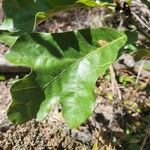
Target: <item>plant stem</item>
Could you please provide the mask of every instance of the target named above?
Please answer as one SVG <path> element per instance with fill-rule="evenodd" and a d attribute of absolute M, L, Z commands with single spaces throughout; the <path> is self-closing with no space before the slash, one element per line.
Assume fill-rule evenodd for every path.
<path fill-rule="evenodd" d="M 121 92 L 119 88 L 118 83 L 117 83 L 114 69 L 113 65 L 110 65 L 109 69 L 110 71 L 111 78 L 112 88 L 113 96 L 118 96 L 119 100 L 122 100 L 122 97 Z"/>

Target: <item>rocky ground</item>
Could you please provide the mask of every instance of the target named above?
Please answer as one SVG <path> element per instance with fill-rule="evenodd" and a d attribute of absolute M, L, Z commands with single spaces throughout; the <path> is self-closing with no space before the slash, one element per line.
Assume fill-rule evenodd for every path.
<path fill-rule="evenodd" d="M 22 74 L 5 74 L 0 73 L 0 149 L 5 150 L 64 150 L 98 150 L 96 149 L 105 150 L 149 150 L 150 144 L 150 76 L 142 73 L 138 79 L 137 77 L 138 71 L 130 70 L 124 66 L 120 68 L 121 64 L 115 72 L 117 81 L 121 92 L 122 100 L 119 100 L 118 97 L 113 97 L 111 79 L 109 72 L 108 72 L 97 80 L 95 87 L 95 92 L 97 96 L 93 115 L 83 124 L 77 129 L 69 129 L 66 125 L 61 115 L 61 108 L 57 104 L 52 111 L 43 122 L 38 122 L 33 120 L 21 125 L 14 125 L 9 122 L 6 115 L 6 111 L 11 102 L 11 98 L 9 90 L 13 82 L 22 76 Z M 86 9 L 72 10 L 55 16 L 51 19 L 46 21 L 37 27 L 36 31 L 53 32 L 61 32 L 90 26 L 95 27 L 108 26 L 124 28 L 122 19 L 113 23 L 113 17 L 118 19 L 118 16 L 114 15 L 107 9 L 93 8 L 95 9 Z M 0 48 L 0 53 L 3 54 L 9 49 L 5 45 L 1 43 Z M 139 42 L 143 42 L 150 43 L 146 40 L 143 40 L 143 36 L 140 36 Z M 0 17 L 3 18 L 2 12 L 0 9 Z"/>
<path fill-rule="evenodd" d="M 24 150 L 29 149 L 69 149 L 83 149 L 88 150 L 92 149 L 93 145 L 98 141 L 98 146 L 102 148 L 107 147 L 111 147 L 110 149 L 124 149 L 136 147 L 140 148 L 142 144 L 143 140 L 147 135 L 149 131 L 150 119 L 150 108 L 149 79 L 147 78 L 139 80 L 139 84 L 135 84 L 136 76 L 125 70 L 123 71 L 119 71 L 118 76 L 119 86 L 121 89 L 123 100 L 119 102 L 112 95 L 111 85 L 109 75 L 104 76 L 103 78 L 99 78 L 96 84 L 95 92 L 97 96 L 95 108 L 92 116 L 89 120 L 78 129 L 69 129 L 65 124 L 62 118 L 60 108 L 57 106 L 43 122 L 37 122 L 33 120 L 21 125 L 12 125 L 5 119 L 1 117 L 4 123 L 0 125 L 0 143 L 1 149 L 7 150 L 14 149 L 20 149 Z M 10 87 L 7 81 L 5 82 L 1 82 L 1 113 L 5 113 L 6 107 L 10 101 L 9 88 Z M 150 138 L 149 140 L 148 138 L 144 149 L 148 150 Z"/>

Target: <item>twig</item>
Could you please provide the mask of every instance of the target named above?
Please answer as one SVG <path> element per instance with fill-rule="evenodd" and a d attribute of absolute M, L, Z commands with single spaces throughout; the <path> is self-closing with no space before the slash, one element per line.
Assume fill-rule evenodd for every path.
<path fill-rule="evenodd" d="M 75 18 L 79 29 L 81 29 L 82 26 L 79 19 L 77 12 L 75 10 Z"/>
<path fill-rule="evenodd" d="M 132 14 L 142 26 L 146 27 L 149 31 L 150 30 L 150 26 L 149 26 L 141 19 L 140 18 L 136 13 L 132 12 Z"/>
<path fill-rule="evenodd" d="M 122 97 L 121 92 L 119 88 L 118 84 L 116 80 L 115 72 L 113 66 L 114 65 L 110 65 L 109 69 L 110 71 L 111 78 L 112 88 L 113 96 L 118 96 L 119 100 L 122 100 Z"/>
<path fill-rule="evenodd" d="M 146 32 L 145 32 L 145 30 L 139 26 L 139 24 L 135 20 L 133 16 L 133 15 L 129 16 L 129 19 L 131 23 L 136 26 L 137 29 L 140 33 L 143 34 L 145 37 L 150 40 L 150 34 Z M 141 23 L 142 21 L 138 22 Z M 132 13 L 133 14 L 133 13 Z M 146 27 L 146 26 L 145 27 Z"/>
<path fill-rule="evenodd" d="M 142 62 L 139 69 L 136 81 L 136 85 L 138 83 L 140 75 L 142 71 L 143 66 L 145 62 L 145 60 L 142 60 Z"/>
<path fill-rule="evenodd" d="M 147 140 L 149 136 L 150 135 L 145 134 L 147 135 L 145 137 L 139 150 L 143 150 Z"/>
<path fill-rule="evenodd" d="M 133 74 L 137 76 L 137 75 L 139 72 L 141 64 L 141 61 L 135 62 L 134 57 L 130 54 L 123 54 L 123 56 L 122 54 L 118 60 L 118 62 L 114 63 L 113 66 L 116 71 L 121 70 L 127 69 L 128 70 L 133 73 Z M 149 78 L 150 76 L 150 72 L 146 70 L 143 68 L 142 69 L 140 75 L 142 78 Z M 147 63 L 150 63 L 150 61 L 145 59 L 145 60 L 144 64 L 147 60 Z"/>
<path fill-rule="evenodd" d="M 143 26 L 149 30 L 150 28 L 145 22 L 144 24 L 144 21 L 133 12 L 132 12 L 130 8 L 126 2 L 124 2 L 123 7 L 120 5 L 121 4 L 117 2 L 117 8 L 116 6 L 117 10 L 117 11 L 122 10 L 123 13 L 126 17 L 127 18 L 126 21 L 131 23 L 136 26 L 137 30 L 142 34 L 148 39 L 150 40 L 150 34 L 145 31 L 144 28 L 140 27 Z"/>

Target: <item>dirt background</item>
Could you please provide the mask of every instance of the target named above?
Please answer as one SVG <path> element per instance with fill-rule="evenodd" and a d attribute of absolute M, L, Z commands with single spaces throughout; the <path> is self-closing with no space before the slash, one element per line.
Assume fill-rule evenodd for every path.
<path fill-rule="evenodd" d="M 95 92 L 97 96 L 94 110 L 92 116 L 83 124 L 77 129 L 69 129 L 62 118 L 60 105 L 56 105 L 52 111 L 43 122 L 38 122 L 34 119 L 22 125 L 14 125 L 9 122 L 7 118 L 6 111 L 11 102 L 10 87 L 14 81 L 23 75 L 17 74 L 4 74 L 0 73 L 1 80 L 0 83 L 0 149 L 5 150 L 78 150 L 98 150 L 96 149 L 105 150 L 149 150 L 150 144 L 150 103 L 150 76 L 143 76 L 142 73 L 137 82 L 137 72 L 127 69 L 124 65 L 123 69 L 120 64 L 118 69 L 116 71 L 116 77 L 123 99 L 119 101 L 118 97 L 113 97 L 112 92 L 112 86 L 109 73 L 107 73 L 96 81 Z M 57 15 L 39 25 L 36 30 L 44 32 L 60 32 L 89 27 L 102 27 L 129 28 L 130 24 L 127 25 L 122 15 L 114 14 L 109 10 L 105 8 L 97 8 L 87 9 L 77 9 L 68 11 Z M 150 12 L 145 8 L 147 7 L 137 1 L 133 1 L 132 9 L 136 14 L 147 18 L 147 22 L 150 22 Z M 0 45 L 0 53 L 4 55 L 9 49 L 7 46 L 2 43 Z M 138 42 L 141 44 L 149 44 L 150 42 L 140 34 Z M 2 21 L 4 16 L 0 4 L 0 18 Z"/>

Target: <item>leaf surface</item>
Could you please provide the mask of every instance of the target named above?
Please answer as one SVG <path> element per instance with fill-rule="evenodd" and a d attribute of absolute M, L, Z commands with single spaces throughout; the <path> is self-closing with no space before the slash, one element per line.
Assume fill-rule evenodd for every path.
<path fill-rule="evenodd" d="M 0 42 L 4 43 L 9 46 L 12 46 L 15 42 L 17 39 L 19 37 L 14 34 L 16 33 L 11 33 L 7 31 L 0 31 Z"/>
<path fill-rule="evenodd" d="M 13 84 L 11 88 L 11 93 L 13 101 L 8 111 L 8 116 L 10 120 L 14 123 L 21 123 L 29 120 L 32 118 L 36 118 L 41 121 L 47 114 L 52 107 L 54 103 L 60 103 L 62 107 L 63 116 L 68 125 L 73 128 L 78 126 L 85 121 L 91 114 L 93 110 L 95 98 L 94 89 L 97 78 L 105 72 L 108 68 L 110 64 L 116 60 L 118 54 L 118 50 L 126 43 L 127 37 L 123 32 L 114 30 L 112 29 L 100 28 L 98 29 L 87 29 L 81 30 L 74 32 L 70 32 L 53 34 L 45 33 L 33 33 L 27 34 L 20 36 L 12 47 L 10 52 L 5 56 L 10 62 L 18 65 L 31 67 L 32 71 L 29 75 Z M 100 48 L 99 41 L 107 41 L 107 44 L 101 47 Z"/>

